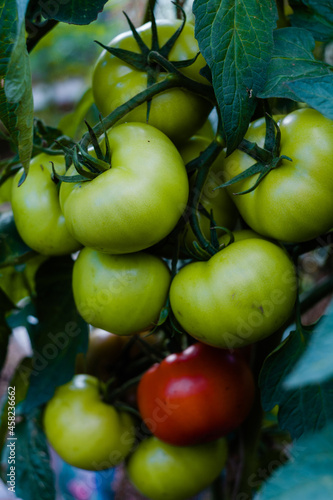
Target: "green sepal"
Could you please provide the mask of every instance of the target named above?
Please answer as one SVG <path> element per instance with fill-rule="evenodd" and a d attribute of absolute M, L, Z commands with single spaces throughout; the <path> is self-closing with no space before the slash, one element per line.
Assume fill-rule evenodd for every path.
<path fill-rule="evenodd" d="M 100 173 L 110 169 L 110 165 L 103 160 L 105 159 L 97 159 L 92 156 L 83 149 L 80 144 L 77 144 L 77 149 L 80 153 L 83 159 L 80 158 L 81 163 L 94 173 Z"/>
<path fill-rule="evenodd" d="M 84 166 L 89 170 L 84 170 L 79 160 L 78 155 L 78 148 L 74 150 L 73 155 L 73 160 L 74 166 L 77 172 L 82 176 L 86 177 L 87 180 L 91 180 L 95 178 L 99 175 L 99 172 L 94 171 L 95 169 L 91 165 L 85 164 Z"/>
<path fill-rule="evenodd" d="M 61 175 L 56 172 L 53 162 L 51 162 L 53 177 L 57 179 L 62 182 L 70 183 L 74 183 L 86 181 L 88 180 L 87 178 L 81 175 L 75 175 L 71 176 Z"/>
<path fill-rule="evenodd" d="M 150 49 L 149 48 L 144 42 L 140 36 L 126 12 L 123 12 L 126 18 L 133 35 L 133 36 L 139 47 L 142 53 L 148 53 Z"/>
<path fill-rule="evenodd" d="M 221 250 L 224 248 L 225 248 L 235 241 L 234 235 L 232 231 L 227 228 L 223 226 L 215 226 L 216 229 L 220 229 L 227 233 L 230 239 L 229 239 L 228 243 L 224 244 L 226 243 L 219 244 L 219 250 Z"/>
<path fill-rule="evenodd" d="M 104 156 L 102 152 L 97 138 L 95 133 L 93 129 L 87 121 L 85 119 L 85 123 L 88 129 L 89 134 L 91 139 L 91 142 L 95 152 L 98 159 L 104 160 Z"/>
<path fill-rule="evenodd" d="M 146 60 L 147 58 L 145 54 L 141 54 L 137 53 L 124 49 L 107 46 L 98 41 L 94 41 L 98 44 L 108 52 L 119 59 L 133 67 L 141 71 L 146 71 Z"/>
<path fill-rule="evenodd" d="M 159 52 L 163 57 L 168 58 L 169 55 L 173 47 L 180 35 L 183 30 L 186 23 L 186 15 L 184 9 L 179 5 L 174 2 L 171 2 L 175 4 L 181 10 L 183 18 L 180 26 L 164 45 L 160 48 Z"/>
<path fill-rule="evenodd" d="M 210 254 L 204 249 L 199 245 L 197 241 L 193 241 L 193 245 L 195 249 L 196 254 L 200 259 L 201 260 L 208 260 L 213 256 Z"/>

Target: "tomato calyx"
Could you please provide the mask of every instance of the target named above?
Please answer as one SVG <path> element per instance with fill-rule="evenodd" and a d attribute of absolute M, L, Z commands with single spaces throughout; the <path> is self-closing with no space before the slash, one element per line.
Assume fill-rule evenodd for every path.
<path fill-rule="evenodd" d="M 62 146 L 65 153 L 67 169 L 73 163 L 78 175 L 66 176 L 68 175 L 61 175 L 56 172 L 52 164 L 53 177 L 63 182 L 80 182 L 92 180 L 107 170 L 111 169 L 111 156 L 108 137 L 104 126 L 105 145 L 106 149 L 104 154 L 101 149 L 96 135 L 92 127 L 86 122 L 91 143 L 95 153 L 95 157 L 87 152 L 80 143 L 75 144 L 73 148 Z"/>
<path fill-rule="evenodd" d="M 151 47 L 148 47 L 141 37 L 128 16 L 124 11 L 124 13 L 135 40 L 141 52 L 139 53 L 128 50 L 107 46 L 98 41 L 94 41 L 108 52 L 136 69 L 140 71 L 147 72 L 148 77 L 147 82 L 147 86 L 149 86 L 157 81 L 157 77 L 160 72 L 168 72 L 166 68 L 160 66 L 155 60 L 151 58 L 151 54 L 157 52 L 163 58 L 168 60 L 169 55 L 177 40 L 182 32 L 186 22 L 186 15 L 183 9 L 178 5 L 182 13 L 182 23 L 176 31 L 162 47 L 159 45 L 156 21 L 153 11 L 151 9 L 151 20 L 152 40 Z M 193 58 L 188 60 L 178 61 L 168 61 L 175 68 L 181 68 L 189 66 L 194 63 L 198 56 L 198 54 Z"/>
<path fill-rule="evenodd" d="M 153 10 L 150 8 L 152 39 L 151 47 L 148 47 L 141 37 L 127 14 L 123 12 L 126 18 L 134 38 L 138 46 L 140 53 L 135 52 L 128 50 L 105 45 L 100 42 L 95 40 L 101 47 L 111 54 L 137 70 L 147 73 L 147 88 L 151 87 L 158 79 L 159 74 L 163 72 L 168 73 L 173 73 L 177 72 L 178 68 L 183 68 L 192 65 L 198 57 L 199 53 L 193 58 L 181 61 L 169 61 L 168 58 L 171 51 L 183 30 L 186 22 L 186 15 L 182 7 L 177 5 L 182 14 L 182 22 L 180 26 L 161 48 L 160 47 L 156 22 Z M 149 118 L 151 103 L 151 98 L 147 100 L 147 121 Z"/>
<path fill-rule="evenodd" d="M 247 190 L 240 192 L 232 193 L 235 195 L 243 195 L 253 191 L 270 171 L 278 167 L 283 159 L 290 161 L 293 161 L 290 157 L 283 155 L 279 156 L 280 149 L 281 133 L 277 124 L 271 116 L 267 112 L 265 116 L 266 130 L 264 148 L 259 147 L 256 143 L 253 143 L 244 138 L 239 145 L 238 149 L 244 152 L 256 160 L 256 163 L 225 183 L 215 188 L 216 189 L 224 188 L 254 175 L 259 174 L 254 184 Z"/>

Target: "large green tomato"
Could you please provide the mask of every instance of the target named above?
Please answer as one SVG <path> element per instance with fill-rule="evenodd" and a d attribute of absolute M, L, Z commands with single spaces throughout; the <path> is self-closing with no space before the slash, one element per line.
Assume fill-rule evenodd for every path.
<path fill-rule="evenodd" d="M 213 190 L 223 182 L 223 165 L 225 153 L 222 151 L 218 157 L 211 166 L 209 174 L 202 191 L 200 199 L 200 204 L 209 215 L 212 211 L 216 226 L 225 227 L 229 229 L 233 229 L 235 225 L 237 217 L 237 211 L 227 191 L 222 189 L 218 190 Z M 186 164 L 200 155 L 209 145 L 211 141 L 207 137 L 194 136 L 181 146 L 179 148 L 180 153 L 185 163 Z M 202 232 L 206 238 L 210 240 L 210 219 L 199 210 L 198 213 L 199 224 Z M 188 248 L 193 250 L 193 243 L 196 239 L 188 222 L 185 228 L 185 243 Z M 217 229 L 217 235 L 224 233 L 222 229 Z"/>
<path fill-rule="evenodd" d="M 295 111 L 281 119 L 279 123 L 281 134 L 281 154 L 290 157 L 292 161 L 283 159 L 278 167 L 268 173 L 255 190 L 249 193 L 232 197 L 240 213 L 249 226 L 261 234 L 283 241 L 300 242 L 315 238 L 333 227 L 333 121 L 326 118 L 316 110 L 303 108 Z M 236 149 L 225 161 L 225 180 L 231 179 L 256 162 L 251 157 Z M 265 129 L 264 119 L 259 119 L 251 124 L 245 138 L 256 143 L 260 146 L 264 145 Z M 254 184 L 257 175 L 232 185 L 228 189 L 230 194 L 247 190 Z"/>
<path fill-rule="evenodd" d="M 141 443 L 130 457 L 127 466 L 129 477 L 134 486 L 144 495 L 151 500 L 184 500 L 195 495 L 210 485 L 218 476 L 224 467 L 227 457 L 227 446 L 224 438 L 204 444 L 189 446 L 175 446 L 165 443 L 154 437 L 150 437 Z"/>
<path fill-rule="evenodd" d="M 148 123 L 156 127 L 162 131 L 175 142 L 179 143 L 193 135 L 196 130 L 204 123 L 211 109 L 211 105 L 207 100 L 181 88 L 175 88 L 163 92 L 152 99 Z M 116 108 L 147 88 L 147 73 L 136 69 L 104 50 L 97 62 L 94 70 L 92 86 L 94 98 L 97 106 L 103 115 L 107 115 Z M 170 53 L 169 60 L 174 61 L 180 61 L 194 58 L 199 51 L 198 45 L 194 35 L 194 26 L 187 23 Z M 114 38 L 109 45 L 116 48 L 139 52 L 138 46 L 130 30 Z M 180 26 L 180 21 L 164 21 L 157 21 L 159 43 L 161 47 L 167 41 Z M 188 67 L 181 69 L 182 73 L 194 80 L 208 84 L 207 80 L 198 73 L 206 64 L 203 58 L 200 54 L 195 62 Z M 146 122 L 147 104 L 145 103 L 128 113 L 122 121 L 132 121 Z M 149 22 L 137 30 L 145 43 L 151 47 L 151 23 Z M 166 78 L 167 73 L 161 72 L 158 77 L 158 82 Z"/>
<path fill-rule="evenodd" d="M 164 262 L 157 257 L 143 253 L 139 253 L 120 255 L 109 255 L 88 248 L 84 248 L 75 262 L 73 272 L 73 290 L 75 302 L 79 312 L 86 321 L 94 326 L 108 331 L 118 335 L 132 335 L 151 329 L 157 321 L 161 310 L 165 304 L 171 279 L 169 270 Z"/>
<path fill-rule="evenodd" d="M 76 375 L 71 382 L 57 388 L 53 398 L 47 403 L 44 415 L 44 427 L 46 435 L 51 445 L 63 460 L 76 467 L 89 470 L 101 470 L 116 466 L 127 456 L 133 446 L 135 439 L 135 430 L 132 418 L 128 413 L 116 410 L 116 408 L 103 402 L 100 396 L 98 379 L 89 375 Z"/>
<path fill-rule="evenodd" d="M 72 183 L 62 183 L 60 190 L 60 201 L 68 229 L 74 237 L 84 245 L 104 252 L 116 254 L 134 252 L 150 247 L 169 234 L 181 216 L 187 203 L 189 188 L 186 171 L 182 158 L 173 143 L 160 131 L 149 125 L 137 123 L 127 123 L 112 129 L 108 134 L 111 152 L 111 168 L 91 181 Z M 68 171 L 68 175 L 75 173 L 72 166 Z"/>
<path fill-rule="evenodd" d="M 61 211 L 59 201 L 58 188 L 51 178 L 52 170 L 50 160 L 54 163 L 56 170 L 61 174 L 65 174 L 65 164 L 64 157 L 47 155 L 43 153 L 33 158 L 30 163 L 28 176 L 21 186 L 17 186 L 24 169 L 19 170 L 15 175 L 12 188 L 11 200 L 15 223 L 18 231 L 24 242 L 34 250 L 43 255 L 61 255 L 71 253 L 78 250 L 81 245 L 69 232 L 66 226 L 64 217 Z"/>
<path fill-rule="evenodd" d="M 296 296 L 296 276 L 293 264 L 281 248 L 265 239 L 250 238 L 235 242 L 217 253 L 206 262 L 191 263 L 181 269 L 172 282 L 170 292 L 170 299 L 172 310 L 180 324 L 190 335 L 203 342 L 214 346 L 226 348 L 238 348 L 257 341 L 273 333 L 285 323 L 292 311 Z"/>

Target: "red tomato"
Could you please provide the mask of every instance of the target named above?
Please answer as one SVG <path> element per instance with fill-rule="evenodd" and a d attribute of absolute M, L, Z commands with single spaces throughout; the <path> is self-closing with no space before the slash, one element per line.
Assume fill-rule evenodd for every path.
<path fill-rule="evenodd" d="M 152 433 L 161 440 L 174 445 L 186 446 L 211 441 L 225 435 L 240 425 L 247 416 L 252 406 L 255 390 L 254 378 L 248 365 L 242 356 L 227 350 L 218 349 L 201 343 L 196 343 L 180 353 L 170 355 L 159 364 L 153 365 L 143 376 L 138 387 L 138 406 L 143 420 Z"/>

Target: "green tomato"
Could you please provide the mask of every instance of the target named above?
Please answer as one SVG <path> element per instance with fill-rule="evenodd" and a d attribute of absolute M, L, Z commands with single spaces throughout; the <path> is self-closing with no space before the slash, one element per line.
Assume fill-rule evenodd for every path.
<path fill-rule="evenodd" d="M 223 183 L 223 165 L 225 153 L 222 151 L 218 157 L 211 166 L 209 174 L 202 191 L 200 199 L 200 204 L 209 215 L 213 211 L 213 217 L 217 226 L 227 227 L 229 230 L 234 228 L 237 218 L 237 211 L 227 191 L 222 189 L 218 190 L 213 190 Z M 183 144 L 179 149 L 181 156 L 186 164 L 200 155 L 209 145 L 211 141 L 209 138 L 198 136 L 193 136 L 190 140 Z M 210 241 L 210 220 L 202 211 L 198 211 L 198 216 L 200 228 L 205 237 Z M 185 234 L 184 243 L 189 249 L 193 249 L 193 242 L 197 240 L 188 222 L 185 227 Z M 223 229 L 217 229 L 217 234 L 222 235 Z M 193 178 L 192 185 L 195 183 Z"/>
<path fill-rule="evenodd" d="M 65 220 L 60 208 L 58 192 L 58 188 L 51 178 L 52 170 L 50 160 L 54 163 L 56 170 L 61 174 L 65 174 L 65 164 L 64 157 L 47 155 L 43 153 L 33 158 L 30 164 L 28 176 L 21 186 L 17 186 L 24 169 L 17 172 L 13 181 L 11 202 L 16 226 L 19 233 L 24 242 L 31 248 L 42 255 L 62 255 L 71 253 L 78 250 L 81 246 L 79 242 L 75 240 L 66 228 Z"/>
<path fill-rule="evenodd" d="M 154 126 L 162 131 L 175 142 L 179 143 L 189 138 L 205 121 L 211 109 L 211 105 L 207 100 L 184 89 L 175 88 L 163 92 L 152 99 L 148 123 Z M 138 70 L 104 50 L 98 60 L 93 75 L 92 87 L 95 102 L 101 113 L 105 116 L 140 92 L 147 88 L 147 72 Z M 194 25 L 186 24 L 170 53 L 169 61 L 178 61 L 191 59 L 195 57 L 199 51 L 198 45 L 194 35 Z M 157 21 L 159 45 L 163 46 L 180 26 L 180 21 L 164 21 Z M 113 39 L 109 45 L 116 48 L 138 52 L 138 46 L 130 30 Z M 198 73 L 206 64 L 203 58 L 200 54 L 192 65 L 181 69 L 182 73 L 194 80 L 208 84 L 207 80 Z M 121 121 L 134 122 L 146 122 L 147 114 L 147 104 L 145 102 L 127 114 Z M 151 47 L 151 22 L 142 26 L 137 30 L 145 43 Z M 164 72 L 159 72 L 157 81 L 164 80 L 168 74 Z"/>
<path fill-rule="evenodd" d="M 94 326 L 108 331 L 118 335 L 132 335 L 151 329 L 157 321 L 161 310 L 165 304 L 170 283 L 170 273 L 165 263 L 157 257 L 143 253 L 139 253 L 120 255 L 108 255 L 88 248 L 84 248 L 75 262 L 73 272 L 73 290 L 75 302 L 79 312 L 86 321 Z"/>
<path fill-rule="evenodd" d="M 315 238 L 330 229 L 333 225 L 333 121 L 326 118 L 316 110 L 303 108 L 295 111 L 281 119 L 279 123 L 281 134 L 281 147 L 280 154 L 290 157 L 292 161 L 283 159 L 278 167 L 268 173 L 255 190 L 249 193 L 232 197 L 240 213 L 248 225 L 256 231 L 264 235 L 278 240 L 290 242 L 300 242 Z M 225 161 L 225 170 L 226 180 L 233 178 L 255 163 L 251 157 L 236 149 Z M 259 119 L 251 124 L 245 138 L 256 143 L 260 146 L 264 146 L 265 128 L 264 119 Z M 238 182 L 228 188 L 230 194 L 247 190 L 255 183 L 257 175 Z"/>
<path fill-rule="evenodd" d="M 225 465 L 227 457 L 227 448 L 225 438 L 203 444 L 190 446 L 175 446 L 165 443 L 154 437 L 150 437 L 141 442 L 129 459 L 127 465 L 128 474 L 131 481 L 140 492 L 151 500 L 184 500 L 195 495 L 207 487 L 218 477 Z"/>
<path fill-rule="evenodd" d="M 0 203 L 11 202 L 11 196 L 13 181 L 14 177 L 12 176 L 11 175 L 0 187 Z"/>
<path fill-rule="evenodd" d="M 149 247 L 161 240 L 172 230 L 181 216 L 186 205 L 189 191 L 188 179 L 183 161 L 175 146 L 163 133 L 149 125 L 137 123 L 127 123 L 112 129 L 108 134 L 111 152 L 111 168 L 91 181 L 72 183 L 62 183 L 60 190 L 60 201 L 68 229 L 74 237 L 84 245 L 104 252 L 116 254 L 135 252 Z M 75 173 L 72 166 L 68 171 L 67 176 Z"/>
<path fill-rule="evenodd" d="M 170 301 L 173 312 L 181 325 L 190 335 L 203 342 L 217 347 L 228 348 L 242 347 L 262 339 L 275 332 L 289 318 L 295 302 L 297 285 L 294 266 L 282 248 L 264 239 L 251 238 L 235 242 L 215 254 L 209 261 L 192 263 L 181 269 L 172 282 L 170 292 Z"/>
<path fill-rule="evenodd" d="M 55 394 L 46 406 L 44 416 L 44 428 L 47 438 L 51 445 L 63 460 L 73 466 L 89 470 L 100 470 L 114 467 L 124 460 L 133 446 L 135 439 L 135 431 L 132 417 L 127 412 L 119 411 L 114 407 L 103 402 L 99 390 L 100 383 L 97 378 L 87 375 L 76 375 L 70 382 L 57 388 Z"/>

